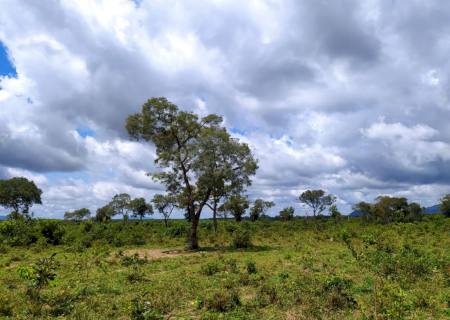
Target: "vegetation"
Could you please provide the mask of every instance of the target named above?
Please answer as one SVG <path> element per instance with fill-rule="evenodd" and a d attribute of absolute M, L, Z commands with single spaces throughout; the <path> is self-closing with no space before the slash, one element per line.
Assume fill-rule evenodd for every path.
<path fill-rule="evenodd" d="M 448 194 L 441 199 L 440 209 L 441 213 L 447 216 L 448 217 L 450 217 L 450 194 Z"/>
<path fill-rule="evenodd" d="M 86 218 L 90 217 L 91 213 L 89 209 L 85 208 L 81 208 L 83 209 L 73 210 L 75 211 L 69 211 L 64 214 L 64 219 L 69 220 L 80 221 Z"/>
<path fill-rule="evenodd" d="M 408 203 L 407 199 L 403 198 L 384 196 L 376 197 L 376 201 L 373 205 L 365 202 L 361 202 L 355 206 L 355 209 L 361 212 L 366 219 L 375 222 L 379 223 L 402 222 L 410 222 L 420 220 L 422 216 L 422 209 L 418 203 Z"/>
<path fill-rule="evenodd" d="M 29 208 L 34 204 L 41 204 L 41 197 L 42 191 L 36 186 L 34 182 L 22 177 L 15 177 L 8 180 L 0 180 L 0 206 L 14 210 L 10 215 L 13 218 L 17 218 L 24 217 L 29 218 Z"/>
<path fill-rule="evenodd" d="M 311 208 L 314 217 L 322 213 L 327 208 L 334 204 L 336 197 L 332 195 L 326 195 L 325 191 L 321 190 L 308 190 L 304 192 L 299 196 L 299 201 L 303 204 Z"/>
<path fill-rule="evenodd" d="M 140 113 L 129 116 L 126 122 L 126 128 L 132 138 L 154 142 L 156 149 L 157 157 L 155 161 L 164 171 L 152 175 L 154 179 L 165 185 L 168 193 L 178 197 L 179 207 L 186 209 L 186 217 L 191 223 L 190 233 L 188 244 L 188 249 L 198 249 L 197 229 L 203 209 L 210 200 L 216 190 L 226 189 L 226 186 L 238 185 L 242 186 L 251 184 L 250 176 L 256 172 L 257 165 L 248 146 L 231 137 L 225 128 L 221 126 L 222 118 L 214 114 L 201 118 L 193 113 L 179 110 L 177 106 L 171 103 L 166 98 L 152 98 L 144 104 Z"/>
<path fill-rule="evenodd" d="M 165 186 L 166 194 L 156 194 L 149 204 L 144 197 L 132 199 L 128 193 L 117 194 L 90 219 L 91 211 L 86 208 L 66 212 L 63 220 L 32 219 L 28 208 L 41 202 L 42 191 L 32 182 L 24 178 L 0 180 L 0 205 L 13 211 L 9 220 L 0 221 L 0 318 L 20 319 L 253 319 L 442 319 L 450 317 L 450 194 L 441 199 L 440 209 L 443 215 L 424 215 L 420 205 L 399 197 L 379 196 L 373 204 L 361 202 L 354 207 L 362 214 L 362 218 L 344 219 L 335 204 L 336 197 L 321 190 L 307 190 L 299 196 L 300 202 L 312 210 L 312 217 L 295 217 L 295 207 L 284 207 L 275 219 L 261 219 L 275 203 L 256 198 L 251 207 L 245 193 L 257 168 L 257 163 L 248 146 L 231 137 L 216 114 L 200 118 L 193 113 L 181 111 L 164 98 L 153 98 L 145 103 L 140 113 L 128 117 L 126 127 L 131 137 L 153 142 L 156 146 L 157 162 L 161 170 L 151 176 Z M 174 208 L 184 210 L 186 219 L 169 221 Z M 204 206 L 212 210 L 212 220 L 199 220 Z M 164 220 L 143 220 L 154 212 L 154 207 Z M 122 216 L 123 220 L 112 220 L 116 216 Z M 129 215 L 140 220 L 129 221 Z M 182 249 L 187 240 L 188 250 Z M 328 208 L 329 217 L 323 215 Z"/>
<path fill-rule="evenodd" d="M 446 319 L 450 314 L 450 277 L 448 266 L 450 255 L 450 220 L 441 215 L 427 215 L 420 222 L 406 223 L 374 224 L 361 218 L 345 219 L 336 224 L 333 219 L 319 219 L 313 225 L 306 219 L 296 218 L 287 222 L 274 220 L 242 221 L 218 220 L 218 230 L 214 231 L 211 220 L 202 220 L 199 224 L 199 239 L 204 251 L 192 252 L 181 250 L 190 231 L 190 222 L 174 219 L 167 228 L 162 221 L 113 221 L 106 223 L 34 220 L 9 220 L 0 222 L 0 318 L 13 319 L 53 318 L 68 319 L 335 319 Z M 51 234 L 48 229 L 61 230 Z"/>

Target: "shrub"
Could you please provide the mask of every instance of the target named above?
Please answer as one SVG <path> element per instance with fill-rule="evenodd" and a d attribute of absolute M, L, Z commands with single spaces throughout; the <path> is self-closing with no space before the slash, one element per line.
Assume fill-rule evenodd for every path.
<path fill-rule="evenodd" d="M 242 228 L 237 228 L 233 233 L 233 247 L 236 248 L 248 248 L 252 246 L 251 239 L 250 231 L 246 229 Z"/>
<path fill-rule="evenodd" d="M 136 253 L 131 256 L 126 256 L 122 257 L 121 262 L 123 266 L 140 265 L 142 265 L 148 262 L 148 261 L 147 257 L 141 258 L 140 257 L 138 253 Z"/>
<path fill-rule="evenodd" d="M 257 272 L 256 263 L 254 261 L 250 260 L 246 262 L 246 269 L 248 274 L 256 274 Z"/>
<path fill-rule="evenodd" d="M 49 221 L 40 221 L 40 234 L 46 239 L 47 243 L 54 245 L 59 245 L 62 241 L 65 231 L 57 221 L 47 220 Z"/>
<path fill-rule="evenodd" d="M 200 273 L 207 276 L 211 276 L 219 272 L 220 271 L 220 267 L 218 263 L 216 262 L 211 262 L 206 264 L 201 267 Z"/>
<path fill-rule="evenodd" d="M 148 301 L 143 301 L 143 303 L 140 299 L 136 298 L 131 301 L 130 306 L 130 316 L 131 320 L 159 320 L 163 319 L 163 317 L 160 313 L 153 309 Z"/>
<path fill-rule="evenodd" d="M 241 303 L 239 295 L 237 291 L 233 289 L 220 289 L 222 290 L 217 290 L 209 293 L 205 298 L 200 301 L 199 305 L 205 307 L 207 310 L 219 312 L 227 312 L 239 306 Z"/>

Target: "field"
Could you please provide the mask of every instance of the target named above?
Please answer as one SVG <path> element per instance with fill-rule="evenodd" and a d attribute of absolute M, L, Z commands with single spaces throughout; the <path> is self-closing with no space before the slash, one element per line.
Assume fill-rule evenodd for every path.
<path fill-rule="evenodd" d="M 254 222 L 244 221 L 238 224 L 231 221 L 219 221 L 219 229 L 214 232 L 212 222 L 202 219 L 199 230 L 201 250 L 192 252 L 184 251 L 188 225 L 185 221 L 171 221 L 167 229 L 161 221 L 115 221 L 107 223 L 48 221 L 0 221 L 0 319 L 7 319 L 298 319 L 450 319 L 450 219 L 438 216 L 428 216 L 418 223 L 367 224 L 358 219 L 337 221 L 330 220 L 296 219 L 292 221 L 266 220 Z"/>

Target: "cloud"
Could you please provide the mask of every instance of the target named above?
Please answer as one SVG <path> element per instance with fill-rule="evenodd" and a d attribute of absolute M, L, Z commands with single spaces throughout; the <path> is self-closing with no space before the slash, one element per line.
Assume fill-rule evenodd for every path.
<path fill-rule="evenodd" d="M 283 206 L 295 204 L 299 193 L 308 188 L 322 188 L 337 195 L 341 209 L 348 210 L 355 201 L 374 199 L 379 194 L 404 194 L 424 203 L 434 203 L 450 189 L 449 64 L 450 40 L 446 31 L 450 26 L 450 11 L 438 1 L 413 1 L 409 3 L 347 0 L 334 2 L 281 0 L 277 1 L 138 1 L 124 0 L 40 2 L 6 0 L 0 6 L 0 38 L 17 73 L 14 77 L 0 76 L 0 176 L 25 175 L 36 178 L 44 190 L 45 204 L 35 210 L 41 215 L 61 216 L 65 210 L 88 206 L 92 208 L 101 205 L 117 192 L 127 192 L 148 197 L 162 189 L 145 174 L 155 170 L 153 146 L 129 141 L 124 128 L 126 116 L 136 112 L 149 97 L 165 96 L 183 108 L 203 114 L 216 113 L 224 116 L 226 126 L 251 146 L 259 160 L 260 168 L 249 191 L 251 198 L 266 197 L 278 203 L 272 214 Z"/>

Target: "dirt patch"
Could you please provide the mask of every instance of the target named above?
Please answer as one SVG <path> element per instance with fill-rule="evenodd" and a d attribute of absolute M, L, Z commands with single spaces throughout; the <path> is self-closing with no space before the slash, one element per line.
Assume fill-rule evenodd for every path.
<path fill-rule="evenodd" d="M 157 259 L 167 257 L 171 257 L 196 255 L 200 254 L 197 252 L 193 252 L 177 249 L 130 249 L 125 251 L 124 250 L 123 255 L 128 256 L 132 256 L 136 254 L 138 254 L 140 258 L 144 258 L 145 257 L 148 259 Z"/>

